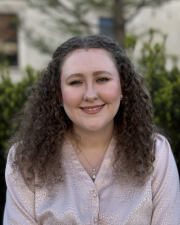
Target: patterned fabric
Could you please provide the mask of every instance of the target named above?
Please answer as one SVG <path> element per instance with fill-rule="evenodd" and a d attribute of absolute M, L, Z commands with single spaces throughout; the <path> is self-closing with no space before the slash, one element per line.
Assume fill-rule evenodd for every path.
<path fill-rule="evenodd" d="M 64 181 L 56 185 L 53 189 L 49 190 L 45 187 L 39 188 L 35 186 L 29 187 L 26 183 L 22 173 L 14 172 L 11 166 L 14 155 L 15 147 L 11 149 L 8 158 L 6 170 L 7 196 L 3 225 L 90 225 L 94 224 L 105 225 L 180 225 L 180 196 L 179 179 L 176 165 L 168 141 L 162 136 L 158 134 L 156 145 L 156 156 L 154 173 L 144 186 L 140 187 L 135 186 L 132 181 L 126 183 L 116 180 L 113 175 L 112 165 L 113 159 L 113 150 L 115 146 L 115 140 L 112 139 L 103 161 L 101 167 L 94 183 L 80 163 L 68 139 L 66 140 L 63 147 L 63 155 Z"/>

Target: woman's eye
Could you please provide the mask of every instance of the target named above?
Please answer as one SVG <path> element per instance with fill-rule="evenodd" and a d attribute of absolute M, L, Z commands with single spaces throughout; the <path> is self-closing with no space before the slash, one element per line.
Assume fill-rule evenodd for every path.
<path fill-rule="evenodd" d="M 69 85 L 79 85 L 83 83 L 80 81 L 73 81 L 69 83 L 71 84 Z"/>
<path fill-rule="evenodd" d="M 99 82 L 106 82 L 110 80 L 109 78 L 100 78 L 96 81 Z"/>

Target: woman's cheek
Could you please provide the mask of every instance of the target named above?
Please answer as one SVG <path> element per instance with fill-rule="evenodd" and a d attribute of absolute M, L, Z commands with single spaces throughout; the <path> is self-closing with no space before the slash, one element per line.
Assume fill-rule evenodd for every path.
<path fill-rule="evenodd" d="M 113 84 L 115 85 L 111 85 L 110 87 L 106 87 L 105 90 L 107 91 L 102 90 L 101 92 L 102 93 L 98 95 L 102 96 L 102 99 L 107 102 L 111 102 L 115 101 L 120 100 L 121 92 L 121 86 L 117 84 Z"/>
<path fill-rule="evenodd" d="M 66 90 L 62 90 L 62 95 L 64 104 L 72 106 L 76 106 L 79 105 L 81 100 L 79 100 L 83 98 L 81 93 L 78 93 L 80 92 L 76 89 L 77 90 L 72 89 L 68 89 Z"/>

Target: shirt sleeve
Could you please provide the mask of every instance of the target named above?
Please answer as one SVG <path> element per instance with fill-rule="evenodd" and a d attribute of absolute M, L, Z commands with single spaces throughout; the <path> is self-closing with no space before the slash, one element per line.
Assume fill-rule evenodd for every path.
<path fill-rule="evenodd" d="M 155 150 L 156 151 L 155 155 L 156 157 L 154 167 L 154 171 L 152 179 L 152 195 L 153 209 L 152 220 L 151 225 L 180 225 L 180 192 L 179 177 L 176 164 L 169 144 L 167 140 L 161 135 L 157 135 L 156 145 Z"/>
<path fill-rule="evenodd" d="M 3 225 L 37 225 L 36 221 L 35 220 L 35 208 L 34 193 L 33 191 L 26 183 L 22 173 L 18 170 L 14 170 L 12 166 L 15 150 L 15 146 L 13 146 L 10 150 L 7 161 L 5 174 L 7 189 L 6 198 L 6 202 L 4 214 Z"/>

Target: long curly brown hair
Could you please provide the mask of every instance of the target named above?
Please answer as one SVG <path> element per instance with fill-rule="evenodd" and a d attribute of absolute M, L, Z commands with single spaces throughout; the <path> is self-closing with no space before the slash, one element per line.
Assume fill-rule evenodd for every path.
<path fill-rule="evenodd" d="M 115 155 L 114 167 L 117 172 L 122 172 L 135 180 L 142 182 L 149 177 L 153 170 L 153 163 L 155 159 L 154 154 L 154 146 L 155 142 L 154 135 L 156 131 L 156 127 L 154 123 L 153 112 L 151 100 L 149 93 L 146 87 L 144 78 L 135 70 L 131 62 L 118 45 L 111 39 L 107 37 L 98 35 L 83 37 L 74 37 L 65 42 L 59 47 L 55 51 L 51 61 L 46 69 L 42 72 L 42 76 L 33 87 L 28 103 L 24 111 L 23 119 L 19 128 L 12 140 L 12 144 L 19 143 L 16 148 L 16 152 L 15 159 L 13 164 L 15 168 L 23 169 L 27 175 L 27 180 L 31 182 L 36 175 L 39 179 L 41 185 L 48 183 L 54 184 L 63 180 L 63 172 L 61 156 L 61 149 L 63 142 L 65 132 L 70 126 L 69 120 L 61 104 L 62 100 L 60 79 L 62 66 L 68 54 L 77 49 L 86 49 L 95 48 L 104 49 L 110 53 L 119 73 L 122 89 L 123 98 L 119 109 L 115 117 L 114 134 L 117 141 L 117 146 L 114 153 Z"/>

